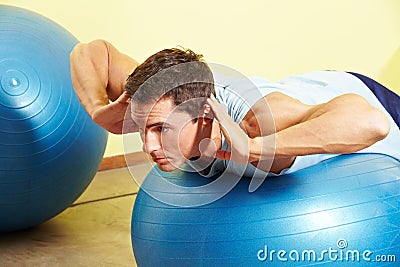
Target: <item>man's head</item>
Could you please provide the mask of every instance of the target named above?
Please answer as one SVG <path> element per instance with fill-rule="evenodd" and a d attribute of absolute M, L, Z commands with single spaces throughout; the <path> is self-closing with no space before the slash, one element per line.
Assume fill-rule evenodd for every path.
<path fill-rule="evenodd" d="M 203 119 L 209 110 L 206 105 L 206 99 L 214 92 L 213 75 L 206 63 L 202 61 L 202 57 L 189 50 L 173 49 L 163 50 L 153 55 L 135 69 L 128 79 L 125 87 L 126 91 L 132 98 L 131 114 L 133 119 L 141 130 L 141 136 L 144 143 L 144 150 L 151 155 L 154 161 L 158 164 L 159 168 L 165 171 L 171 171 L 177 168 L 190 158 L 199 154 L 198 145 L 204 136 L 204 128 L 211 128 L 210 120 Z"/>
<path fill-rule="evenodd" d="M 171 99 L 180 110 L 188 112 L 192 117 L 197 118 L 199 111 L 204 104 L 206 99 L 214 92 L 213 75 L 209 67 L 202 59 L 202 55 L 197 54 L 190 50 L 183 50 L 176 48 L 165 49 L 151 56 L 143 63 L 139 65 L 129 77 L 125 88 L 128 95 L 132 96 L 132 100 L 141 103 L 148 103 L 166 99 Z M 191 104 L 185 102 L 196 98 L 200 101 L 191 101 Z"/>

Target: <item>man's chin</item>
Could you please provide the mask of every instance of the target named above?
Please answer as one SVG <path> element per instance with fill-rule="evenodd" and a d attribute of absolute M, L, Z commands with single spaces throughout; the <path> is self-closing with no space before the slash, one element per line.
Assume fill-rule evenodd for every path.
<path fill-rule="evenodd" d="M 167 163 L 157 163 L 157 167 L 162 171 L 167 172 L 171 172 L 179 168 L 179 166 L 175 164 Z"/>

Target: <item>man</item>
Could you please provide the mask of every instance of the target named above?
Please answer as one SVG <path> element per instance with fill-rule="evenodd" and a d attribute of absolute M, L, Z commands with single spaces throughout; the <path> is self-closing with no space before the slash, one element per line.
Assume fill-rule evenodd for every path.
<path fill-rule="evenodd" d="M 371 80 L 358 74 L 330 71 L 316 72 L 295 76 L 273 83 L 261 78 L 250 79 L 226 77 L 210 70 L 200 56 L 189 50 L 171 49 L 163 50 L 150 57 L 142 64 L 121 53 L 107 41 L 97 40 L 87 44 L 78 44 L 71 54 L 71 71 L 74 87 L 84 107 L 96 123 L 113 133 L 121 133 L 126 111 L 131 101 L 131 115 L 134 123 L 130 123 L 128 131 L 140 131 L 145 150 L 162 171 L 172 171 L 187 162 L 207 176 L 223 171 L 227 160 L 235 162 L 237 166 L 246 166 L 240 174 L 265 176 L 272 174 L 277 175 L 295 171 L 339 154 L 368 152 L 387 154 L 400 160 L 400 130 L 394 119 L 400 115 L 380 98 L 381 103 L 372 90 L 391 96 L 396 104 L 400 103 L 399 97 L 372 80 L 373 87 L 367 85 Z"/>

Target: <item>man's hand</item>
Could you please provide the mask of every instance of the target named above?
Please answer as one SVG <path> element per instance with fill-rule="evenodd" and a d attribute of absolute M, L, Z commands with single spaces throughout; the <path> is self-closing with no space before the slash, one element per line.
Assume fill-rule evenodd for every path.
<path fill-rule="evenodd" d="M 108 104 L 97 108 L 93 111 L 92 116 L 93 121 L 108 131 L 115 134 L 120 134 L 124 133 L 137 132 L 138 128 L 137 126 L 130 117 L 129 105 L 130 103 L 130 97 L 124 93 L 120 97 L 113 102 L 111 102 Z"/>
<path fill-rule="evenodd" d="M 138 64 L 135 60 L 120 52 L 113 46 L 105 40 L 95 40 L 87 44 L 80 43 L 75 46 L 70 55 L 71 77 L 74 89 L 80 101 L 87 112 L 96 123 L 108 131 L 118 134 L 137 131 L 137 128 L 130 119 L 130 111 L 126 112 L 129 105 L 128 98 L 124 92 L 127 77 L 132 73 Z"/>
<path fill-rule="evenodd" d="M 235 122 L 232 119 L 226 112 L 213 95 L 206 101 L 210 106 L 214 114 L 214 116 L 218 121 L 223 134 L 227 142 L 231 146 L 231 151 L 227 150 L 217 150 L 215 157 L 220 159 L 227 160 L 232 160 L 242 165 L 258 160 L 254 158 L 250 158 L 250 145 L 251 139 L 239 125 Z"/>

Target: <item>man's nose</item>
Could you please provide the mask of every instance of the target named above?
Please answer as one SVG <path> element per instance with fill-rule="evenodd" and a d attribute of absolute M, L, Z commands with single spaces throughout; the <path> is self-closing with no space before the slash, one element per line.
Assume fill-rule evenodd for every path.
<path fill-rule="evenodd" d="M 151 153 L 160 149 L 161 147 L 161 145 L 159 137 L 157 135 L 150 132 L 149 132 L 145 134 L 143 142 L 143 151 L 150 154 Z"/>

